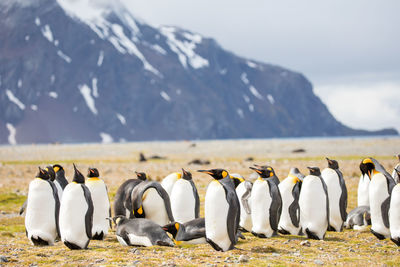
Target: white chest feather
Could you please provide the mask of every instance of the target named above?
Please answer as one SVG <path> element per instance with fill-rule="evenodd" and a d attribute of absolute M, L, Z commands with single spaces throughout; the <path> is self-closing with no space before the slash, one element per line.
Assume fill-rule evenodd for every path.
<path fill-rule="evenodd" d="M 144 211 L 145 211 L 146 218 L 149 219 L 162 226 L 168 224 L 169 220 L 168 215 L 166 211 L 164 201 L 158 193 L 156 189 L 152 188 L 150 188 L 146 190 L 146 191 L 143 195 L 142 203 Z"/>
<path fill-rule="evenodd" d="M 342 189 L 339 181 L 339 177 L 335 170 L 327 168 L 322 171 L 321 175 L 325 182 L 327 186 L 329 201 L 329 207 L 330 225 L 334 227 L 338 231 L 340 231 L 343 222 L 341 217 L 340 204 L 340 198 L 342 194 Z"/>
<path fill-rule="evenodd" d="M 267 181 L 256 180 L 253 186 L 251 197 L 250 199 L 252 210 L 251 214 L 253 226 L 252 231 L 257 233 L 267 235 L 265 236 L 270 236 L 273 231 L 270 225 L 270 219 L 269 221 L 270 213 L 270 208 L 272 201 L 270 194 L 270 189 Z"/>
<path fill-rule="evenodd" d="M 368 175 L 364 174 L 366 175 L 361 175 L 360 178 L 358 186 L 358 195 L 357 193 L 358 206 L 370 206 L 369 201 L 369 188 L 370 180 L 368 176 Z"/>
<path fill-rule="evenodd" d="M 166 190 L 169 196 L 171 196 L 171 194 L 173 187 L 175 183 L 178 179 L 178 173 L 172 173 L 164 178 L 161 183 L 162 187 Z"/>
<path fill-rule="evenodd" d="M 195 200 L 191 183 L 183 179 L 179 179 L 174 185 L 170 197 L 171 203 L 171 207 L 172 211 L 175 221 L 182 223 L 195 219 Z"/>
<path fill-rule="evenodd" d="M 400 184 L 398 184 L 393 188 L 392 192 L 390 205 L 389 216 L 389 220 L 391 237 L 394 238 L 399 238 L 400 236 L 400 208 L 399 210 L 400 204 Z"/>
<path fill-rule="evenodd" d="M 95 180 L 93 178 L 87 180 L 86 184 L 88 188 L 91 193 L 92 200 L 94 208 L 93 219 L 93 227 L 92 232 L 93 234 L 103 232 L 105 236 L 109 229 L 109 220 L 105 219 L 110 216 L 109 213 L 110 204 L 107 192 L 105 185 L 103 181 L 99 179 Z"/>
<path fill-rule="evenodd" d="M 206 237 L 210 239 L 225 251 L 228 250 L 231 243 L 228 235 L 227 226 L 227 218 L 229 207 L 226 198 L 225 191 L 222 185 L 217 181 L 212 181 L 209 185 L 206 192 L 205 201 L 205 219 Z"/>
<path fill-rule="evenodd" d="M 62 241 L 68 241 L 76 244 L 82 247 L 85 245 L 88 240 L 87 233 L 86 235 L 85 217 L 88 207 L 84 194 L 83 190 L 80 184 L 71 183 L 66 186 L 64 191 L 60 209 L 60 218 L 59 222 Z"/>
<path fill-rule="evenodd" d="M 286 177 L 278 186 L 282 199 L 282 211 L 278 227 L 278 229 L 283 229 L 290 232 L 290 233 L 294 235 L 298 234 L 299 230 L 300 227 L 295 227 L 292 222 L 292 220 L 289 213 L 289 208 L 292 204 L 294 200 L 294 198 L 292 194 L 293 188 L 296 184 L 293 177 Z"/>

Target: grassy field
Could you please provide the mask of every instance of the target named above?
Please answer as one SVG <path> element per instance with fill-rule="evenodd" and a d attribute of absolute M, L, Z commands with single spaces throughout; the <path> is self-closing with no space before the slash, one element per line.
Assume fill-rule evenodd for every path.
<path fill-rule="evenodd" d="M 69 180 L 71 180 L 73 161 L 85 173 L 89 166 L 97 167 L 108 186 L 111 200 L 120 184 L 126 179 L 133 178 L 135 170 L 147 172 L 153 180 L 160 180 L 169 173 L 179 171 L 182 167 L 192 172 L 203 205 L 206 186 L 212 180 L 209 176 L 195 172 L 197 169 L 222 167 L 231 172 L 237 172 L 247 177 L 251 174 L 250 165 L 267 163 L 273 166 L 279 178 L 284 179 L 291 166 L 299 167 L 301 171 L 306 172 L 306 166 L 326 167 L 326 156 L 337 159 L 345 178 L 349 193 L 348 212 L 356 206 L 358 181 L 360 173 L 358 166 L 363 157 L 372 156 L 379 160 L 390 172 L 397 162 L 394 155 L 400 152 L 400 139 L 387 138 L 377 139 L 350 139 L 308 140 L 289 139 L 285 140 L 261 140 L 178 142 L 161 142 L 100 145 L 32 145 L 11 147 L 6 145 L 0 148 L 0 255 L 5 256 L 9 262 L 0 264 L 24 266 L 61 265 L 81 266 L 94 265 L 110 266 L 143 265 L 164 266 L 183 265 L 187 266 L 198 265 L 220 266 L 225 265 L 295 266 L 300 265 L 398 265 L 400 261 L 399 249 L 389 240 L 380 241 L 367 231 L 361 232 L 346 230 L 340 233 L 328 232 L 324 241 L 309 240 L 309 247 L 299 244 L 306 238 L 295 236 L 282 236 L 266 239 L 255 238 L 250 234 L 245 234 L 246 239 L 239 242 L 236 249 L 228 252 L 216 252 L 208 245 L 185 245 L 173 248 L 159 247 L 141 248 L 121 246 L 117 241 L 113 229 L 105 241 L 91 241 L 88 250 L 78 251 L 71 251 L 59 243 L 51 247 L 33 247 L 25 236 L 24 218 L 16 214 L 25 200 L 29 182 L 35 175 L 39 166 L 56 163 L 63 164 Z M 156 155 L 168 157 L 164 160 L 151 160 L 141 163 L 137 160 L 141 151 L 147 156 Z M 195 158 L 211 160 L 211 164 L 206 166 L 188 165 Z M 293 149 L 305 149 L 304 153 L 294 153 Z M 247 161 L 247 157 L 253 157 L 254 161 Z M 245 261 L 239 263 L 239 258 Z M 201 206 L 201 213 L 205 214 Z"/>

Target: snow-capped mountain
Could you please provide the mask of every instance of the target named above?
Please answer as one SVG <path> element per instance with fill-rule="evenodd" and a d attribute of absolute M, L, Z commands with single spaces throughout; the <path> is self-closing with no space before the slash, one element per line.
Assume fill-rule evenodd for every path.
<path fill-rule="evenodd" d="M 279 67 L 243 58 L 225 50 L 214 40 L 186 30 L 171 26 L 153 27 L 134 16 L 117 1 L 69 0 L 1 0 L 0 8 L 0 143 L 73 142 L 112 142 L 136 140 L 167 140 L 225 138 L 256 138 L 290 136 L 328 136 L 364 134 L 377 134 L 364 131 L 351 129 L 336 121 L 321 101 L 313 92 L 311 83 L 301 74 Z M 396 130 L 383 130 L 380 134 L 396 134 Z"/>

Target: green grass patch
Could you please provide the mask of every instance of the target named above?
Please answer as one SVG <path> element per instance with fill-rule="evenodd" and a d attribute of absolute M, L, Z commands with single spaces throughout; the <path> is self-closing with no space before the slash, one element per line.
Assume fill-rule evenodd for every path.
<path fill-rule="evenodd" d="M 3 193 L 1 194 L 0 195 L 0 210 L 8 212 L 15 212 L 19 211 L 20 208 L 26 199 L 27 198 L 26 196 L 15 193 Z"/>

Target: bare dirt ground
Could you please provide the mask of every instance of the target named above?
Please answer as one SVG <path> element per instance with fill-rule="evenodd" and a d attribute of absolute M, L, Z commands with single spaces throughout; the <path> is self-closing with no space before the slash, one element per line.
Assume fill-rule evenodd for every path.
<path fill-rule="evenodd" d="M 216 252 L 208 245 L 185 245 L 173 248 L 159 247 L 144 248 L 122 247 L 117 241 L 113 230 L 104 242 L 92 241 L 86 251 L 70 251 L 62 244 L 58 243 L 52 247 L 33 247 L 25 236 L 24 218 L 16 214 L 25 200 L 28 185 L 37 172 L 37 167 L 57 163 L 62 164 L 66 170 L 67 177 L 70 181 L 73 175 L 72 166 L 73 161 L 85 173 L 89 166 L 97 167 L 109 188 L 111 201 L 119 185 L 125 180 L 134 177 L 134 171 L 146 171 L 153 180 L 160 180 L 168 174 L 184 168 L 191 171 L 203 203 L 207 184 L 211 181 L 211 177 L 195 172 L 199 169 L 220 167 L 241 174 L 247 178 L 252 172 L 248 167 L 254 164 L 267 164 L 272 165 L 281 181 L 286 177 L 290 167 L 296 166 L 305 174 L 307 166 L 327 167 L 325 157 L 334 158 L 338 161 L 345 178 L 349 193 L 348 212 L 356 206 L 358 181 L 360 174 L 358 166 L 363 157 L 372 156 L 379 160 L 390 173 L 397 162 L 394 156 L 400 152 L 400 138 L 349 138 L 345 139 L 300 139 L 242 140 L 183 142 L 148 142 L 104 145 L 96 144 L 70 145 L 46 145 L 0 146 L 0 254 L 6 258 L 0 258 L 0 265 L 5 264 L 22 266 L 47 265 L 116 265 L 120 266 L 133 265 L 162 265 L 166 266 L 181 265 L 189 266 L 194 265 L 295 265 L 396 265 L 400 262 L 399 249 L 390 240 L 378 241 L 369 231 L 361 232 L 346 230 L 341 233 L 328 232 L 324 241 L 310 240 L 308 244 L 300 245 L 306 238 L 295 236 L 282 236 L 266 239 L 255 238 L 251 234 L 245 233 L 246 240 L 239 241 L 237 249 L 227 252 Z M 158 155 L 168 159 L 138 162 L 140 151 L 147 156 Z M 188 165 L 188 162 L 196 158 L 211 161 L 210 165 Z M 305 152 L 293 153 L 302 148 Z M 250 156 L 254 161 L 247 161 Z M 9 262 L 2 264 L 2 259 Z"/>

